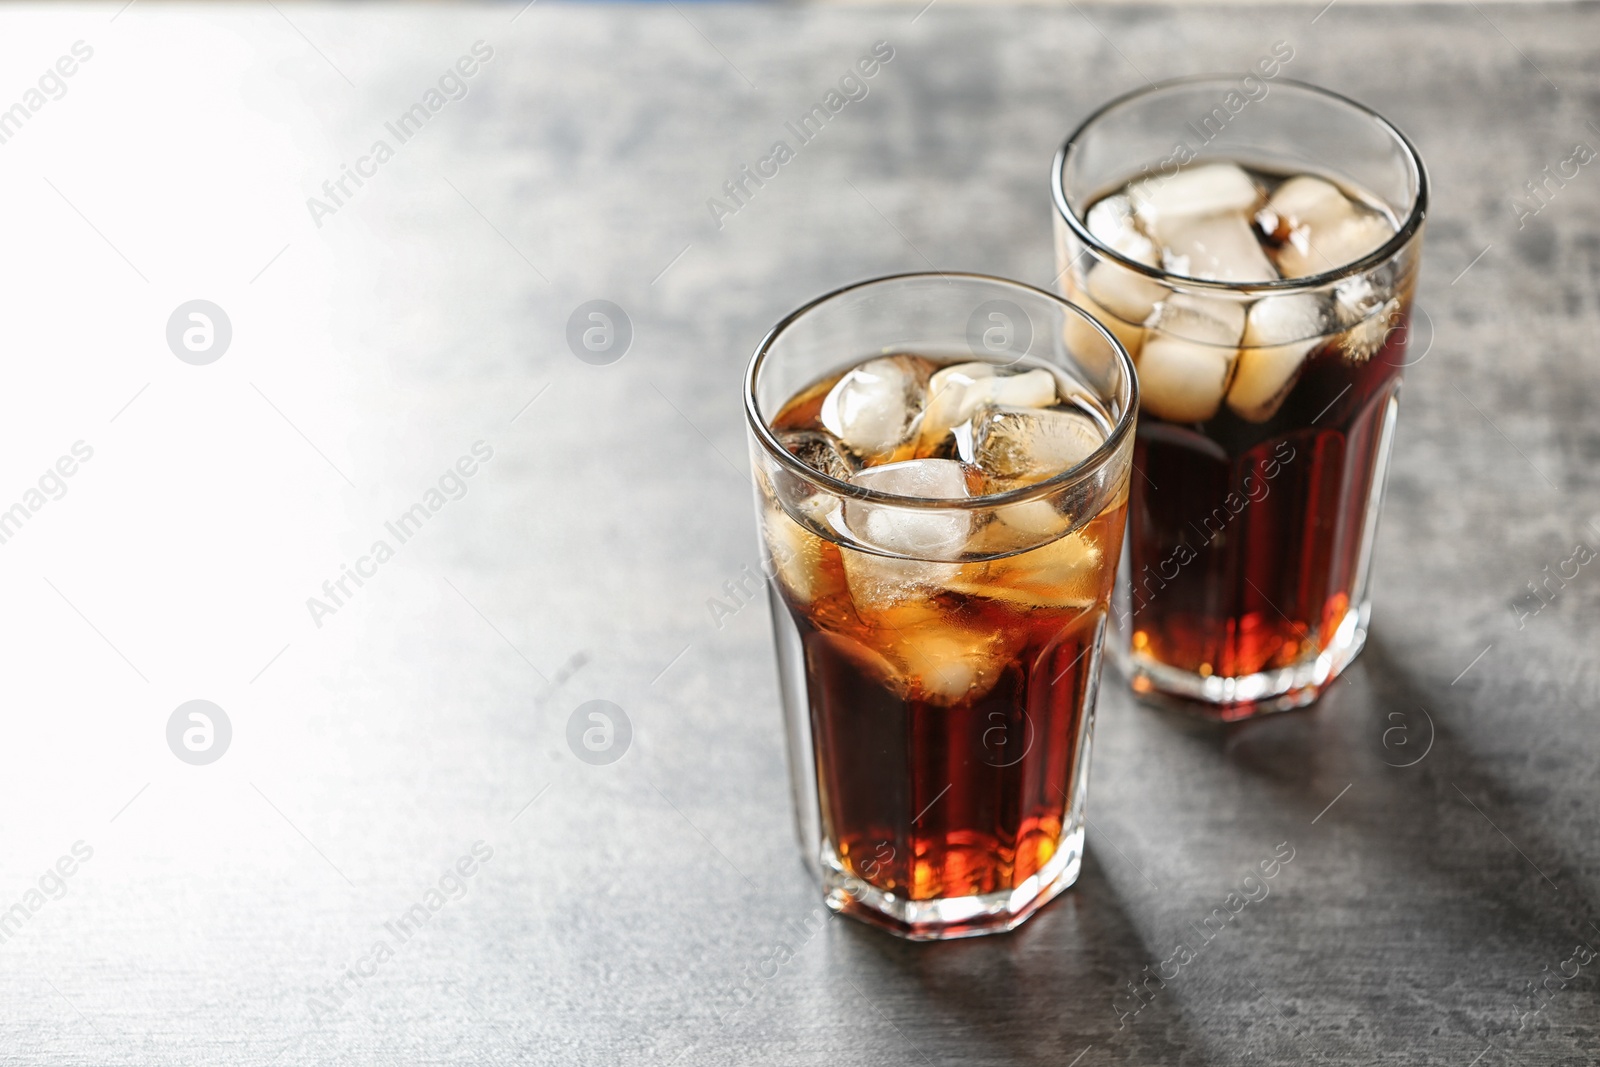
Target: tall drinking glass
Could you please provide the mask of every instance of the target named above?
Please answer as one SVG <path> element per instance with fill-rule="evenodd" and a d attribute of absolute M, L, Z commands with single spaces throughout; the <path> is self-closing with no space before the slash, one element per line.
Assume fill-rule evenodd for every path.
<path fill-rule="evenodd" d="M 1054 218 L 1062 291 L 1114 331 L 1138 364 L 1141 395 L 1127 540 L 1113 611 L 1112 655 L 1139 693 L 1163 695 L 1207 716 L 1229 720 L 1310 703 L 1358 654 L 1367 633 L 1372 549 L 1393 436 L 1427 201 L 1426 171 L 1410 142 L 1382 116 L 1333 93 L 1292 82 L 1205 77 L 1161 84 L 1106 104 L 1068 138 L 1053 165 Z"/>
<path fill-rule="evenodd" d="M 788 316 L 762 341 L 749 366 L 745 401 L 772 607 L 797 824 L 805 858 L 822 880 L 827 905 L 913 940 L 945 939 L 1013 928 L 1076 879 L 1083 849 L 1083 806 L 1103 632 L 1123 531 L 1137 392 L 1131 361 L 1110 333 L 1064 299 L 1018 283 L 965 274 L 914 274 L 863 282 L 822 297 Z"/>

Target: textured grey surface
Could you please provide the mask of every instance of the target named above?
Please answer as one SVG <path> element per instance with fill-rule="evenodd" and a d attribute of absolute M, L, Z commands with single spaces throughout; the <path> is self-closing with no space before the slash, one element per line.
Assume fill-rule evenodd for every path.
<path fill-rule="evenodd" d="M 0 910 L 18 902 L 79 839 L 94 853 L 0 950 L 0 1059 L 8 1063 L 1169 1064 L 1581 1064 L 1600 1060 L 1599 961 L 1534 1003 L 1527 991 L 1600 936 L 1598 563 L 1520 623 L 1513 604 L 1582 542 L 1599 548 L 1600 161 L 1586 166 L 1521 230 L 1510 202 L 1540 170 L 1600 141 L 1600 10 L 1593 6 L 967 7 L 942 1 L 929 8 L 472 7 L 9 9 L 0 16 L 0 54 L 13 100 L 80 37 L 95 55 L 0 153 L 7 223 L 0 506 L 10 506 L 79 438 L 95 455 L 0 551 L 5 691 L 0 766 Z M 1296 50 L 1285 73 L 1351 93 L 1401 124 L 1431 163 L 1435 193 L 1420 298 L 1434 336 L 1409 376 L 1377 562 L 1373 641 L 1349 675 L 1313 710 L 1222 730 L 1170 718 L 1105 686 L 1091 781 L 1089 855 L 1081 883 L 1015 935 L 947 945 L 905 945 L 842 919 L 803 939 L 794 925 L 817 906 L 792 837 L 765 604 L 714 621 L 707 602 L 757 562 L 737 378 L 759 334 L 800 300 L 864 275 L 939 265 L 1050 283 L 1046 167 L 1059 138 L 1094 105 L 1151 77 L 1248 66 L 1280 39 Z M 896 51 L 869 89 L 718 230 L 704 203 L 880 39 Z M 313 226 L 305 201 L 481 38 L 494 58 L 338 212 Z M 480 439 L 494 458 L 320 628 L 305 604 Z M 1123 985 L 1169 957 L 1254 866 L 1288 840 L 1294 861 L 1136 1015 Z M 233 346 L 210 367 L 180 364 L 162 338 L 171 309 L 201 296 L 231 315 Z M 567 315 L 596 297 L 625 307 L 636 335 L 620 363 L 590 367 L 566 350 Z M 227 709 L 232 747 L 209 767 L 174 759 L 163 734 L 173 708 L 200 697 Z M 591 698 L 625 708 L 634 737 L 619 763 L 591 767 L 567 748 L 568 715 Z M 386 929 L 481 839 L 494 853 L 413 938 Z M 324 1018 L 311 1005 L 382 940 L 394 949 Z"/>

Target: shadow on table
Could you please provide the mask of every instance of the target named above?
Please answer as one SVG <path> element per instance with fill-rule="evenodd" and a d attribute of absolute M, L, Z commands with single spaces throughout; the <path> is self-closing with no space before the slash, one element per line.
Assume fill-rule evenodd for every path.
<path fill-rule="evenodd" d="M 1563 869 L 1563 844 L 1549 833 L 1552 811 L 1529 803 L 1532 782 L 1513 783 L 1510 763 L 1489 760 L 1452 724 L 1472 709 L 1462 706 L 1466 695 L 1419 679 L 1376 638 L 1351 670 L 1365 694 L 1336 690 L 1325 699 L 1340 714 L 1354 701 L 1373 742 L 1366 751 L 1379 753 L 1375 763 L 1345 767 L 1355 776 L 1354 787 L 1367 793 L 1363 810 L 1383 809 L 1411 816 L 1401 825 L 1412 832 L 1396 837 L 1394 824 L 1351 820 L 1345 826 L 1361 834 L 1363 846 L 1381 851 L 1416 877 L 1437 877 L 1440 871 L 1476 872 L 1485 875 L 1518 871 L 1518 877 L 1483 877 L 1475 883 L 1478 898 L 1527 918 L 1566 924 L 1600 918 L 1596 895 L 1575 869 Z M 1324 751 L 1314 730 L 1279 735 L 1271 765 L 1255 763 L 1244 749 L 1251 729 L 1272 726 L 1271 719 L 1230 728 L 1221 751 L 1236 766 L 1258 773 L 1277 773 L 1285 764 L 1316 769 L 1324 761 L 1345 759 L 1345 754 Z M 1463 833 L 1441 833 L 1442 826 L 1425 822 L 1424 813 L 1448 820 Z M 1308 813 L 1320 811 L 1325 798 L 1305 795 L 1301 807 Z M 1542 885 L 1543 894 L 1529 894 L 1528 889 Z"/>
<path fill-rule="evenodd" d="M 1169 998 L 1159 998 L 1122 1026 L 1118 1006 L 1132 1002 L 1125 983 L 1143 978 L 1143 969 L 1159 958 L 1129 915 L 1091 849 L 1077 883 L 1015 932 L 934 944 L 904 942 L 852 921 L 839 923 L 830 947 L 835 973 L 849 975 L 857 990 L 842 985 L 840 997 L 865 997 L 873 1007 L 866 1015 L 892 1023 L 907 1043 L 906 1063 L 1010 1064 L 1067 1067 L 1092 1048 L 1084 1063 L 1206 1063 L 1194 1056 L 1202 1044 Z"/>
<path fill-rule="evenodd" d="M 1305 886 L 1298 937 L 1341 938 L 1315 947 L 1323 961 L 1349 960 L 1350 966 L 1310 972 L 1273 995 L 1318 1007 L 1284 1026 L 1294 1032 L 1299 1053 L 1367 1058 L 1403 1034 L 1343 1026 L 1347 1019 L 1370 1012 L 1376 1002 L 1362 981 L 1371 963 L 1407 950 L 1382 940 L 1399 926 L 1438 971 L 1411 975 L 1415 987 L 1390 1006 L 1412 1014 L 1385 1024 L 1416 1025 L 1437 1036 L 1442 1022 L 1454 1042 L 1489 1041 L 1502 1051 L 1551 1051 L 1548 1019 L 1518 1033 L 1523 1003 L 1513 976 L 1532 977 L 1541 958 L 1555 966 L 1579 937 L 1600 950 L 1600 907 L 1579 872 L 1558 862 L 1563 847 L 1508 762 L 1496 762 L 1481 740 L 1452 728 L 1468 712 L 1466 695 L 1421 681 L 1376 640 L 1336 688 L 1310 709 L 1223 727 L 1173 715 L 1163 726 L 1189 741 L 1185 758 L 1216 761 L 1214 774 L 1247 774 L 1256 784 L 1247 803 L 1227 809 L 1237 835 L 1273 840 L 1289 825 L 1309 857 L 1322 849 L 1360 858 L 1360 870 L 1322 874 L 1342 881 Z M 1253 1046 L 1233 1005 L 1216 1004 L 1219 1016 L 1197 1015 L 1193 997 L 1160 996 L 1122 1027 L 1114 999 L 1165 953 L 1129 911 L 1091 848 L 1077 885 L 1012 934 L 938 944 L 907 944 L 852 922 L 836 922 L 828 946 L 831 973 L 850 977 L 837 988 L 841 1013 L 878 1022 L 906 1047 L 906 1062 L 1072 1066 L 1084 1051 L 1082 1065 L 1237 1063 L 1235 1038 Z M 1570 1018 L 1594 1014 L 1593 981 L 1572 985 L 1562 1009 Z M 1344 929 L 1317 909 L 1339 910 L 1365 907 L 1361 926 Z M 1207 977 L 1220 988 L 1245 977 L 1236 951 L 1233 965 Z M 1410 888 L 1404 896 L 1381 901 L 1368 895 L 1377 886 Z M 1305 946 L 1285 944 L 1282 959 L 1304 958 Z M 1246 951 L 1246 969 L 1276 965 Z M 1384 734 L 1403 722 L 1406 736 Z M 1249 1010 L 1271 1016 L 1259 1002 Z"/>
<path fill-rule="evenodd" d="M 1579 863 L 1561 858 L 1571 847 L 1550 830 L 1558 811 L 1544 804 L 1528 763 L 1513 755 L 1497 760 L 1479 735 L 1456 729 L 1472 711 L 1470 693 L 1419 678 L 1376 637 L 1337 687 L 1312 708 L 1224 727 L 1174 718 L 1173 728 L 1188 734 L 1230 766 L 1264 781 L 1275 809 L 1261 821 L 1321 821 L 1313 833 L 1337 833 L 1340 853 L 1359 856 L 1365 874 L 1335 892 L 1392 922 L 1403 921 L 1416 944 L 1482 979 L 1462 985 L 1445 968 L 1423 992 L 1450 1010 L 1457 1030 L 1509 1050 L 1538 1039 L 1538 1031 L 1519 1027 L 1519 1020 L 1533 1003 L 1522 988 L 1545 961 L 1552 975 L 1580 940 L 1600 952 L 1600 901 Z M 1592 977 L 1562 990 L 1566 1013 L 1593 1016 L 1599 1001 Z M 1378 882 L 1412 887 L 1406 901 L 1361 900 Z M 1363 931 L 1352 929 L 1344 950 L 1355 951 Z M 1330 804 L 1342 781 L 1351 783 L 1341 803 Z M 1462 1005 L 1468 997 L 1478 1000 L 1474 1010 Z"/>

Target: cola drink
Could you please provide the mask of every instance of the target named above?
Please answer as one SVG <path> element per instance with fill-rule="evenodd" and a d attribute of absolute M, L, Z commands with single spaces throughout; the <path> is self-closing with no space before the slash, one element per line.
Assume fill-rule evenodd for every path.
<path fill-rule="evenodd" d="M 1136 692 L 1165 695 L 1214 718 L 1233 719 L 1308 703 L 1357 654 L 1366 635 L 1371 554 L 1410 330 L 1421 218 L 1344 176 L 1311 170 L 1285 170 L 1242 157 L 1199 159 L 1107 184 L 1056 220 L 1064 292 L 1113 330 L 1137 364 L 1141 393 L 1126 553 L 1114 608 L 1117 656 Z"/>
<path fill-rule="evenodd" d="M 1063 366 L 1027 356 L 983 359 L 923 351 L 874 356 L 826 373 L 796 390 L 762 421 L 781 457 L 758 450 L 758 491 L 785 689 L 802 691 L 808 750 L 800 755 L 817 810 L 818 858 L 832 905 L 911 937 L 946 937 L 1012 926 L 1075 878 L 1082 847 L 1081 811 L 1101 642 L 1125 525 L 1131 411 L 1117 412 Z"/>

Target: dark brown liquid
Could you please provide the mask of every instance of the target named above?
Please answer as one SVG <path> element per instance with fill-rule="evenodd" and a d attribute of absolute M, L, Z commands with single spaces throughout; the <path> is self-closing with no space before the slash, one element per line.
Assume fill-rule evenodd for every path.
<path fill-rule="evenodd" d="M 1173 423 L 1141 410 L 1130 489 L 1130 530 L 1125 565 L 1131 578 L 1128 603 L 1118 602 L 1119 626 L 1130 635 L 1133 660 L 1198 675 L 1235 678 L 1306 664 L 1326 651 L 1361 595 L 1369 510 L 1403 366 L 1411 306 L 1409 277 L 1400 277 L 1397 292 L 1375 293 L 1377 303 L 1397 297 L 1390 319 L 1356 325 L 1352 334 L 1333 336 L 1308 355 L 1278 410 L 1266 422 L 1247 422 L 1224 403 L 1204 423 Z M 1264 210 L 1251 216 L 1256 238 L 1270 259 L 1288 250 L 1289 221 Z M 1269 195 L 1293 175 L 1245 166 L 1257 186 Z M 1395 222 L 1378 199 L 1336 181 L 1349 199 Z M 1248 701 L 1222 705 L 1213 712 L 1225 719 L 1251 714 Z M 1388 330 L 1376 352 L 1353 340 L 1386 325 Z M 1152 689 L 1159 683 L 1136 675 L 1135 688 Z"/>
<path fill-rule="evenodd" d="M 1353 363 L 1334 341 L 1310 356 L 1283 407 L 1265 424 L 1246 423 L 1224 405 L 1215 417 L 1197 427 L 1174 425 L 1142 414 L 1137 432 L 1128 564 L 1132 579 L 1132 638 L 1134 655 L 1200 675 L 1239 676 L 1290 666 L 1324 650 L 1355 597 L 1367 513 L 1391 399 L 1398 393 L 1409 318 L 1409 299 L 1405 299 L 1399 325 L 1368 360 Z"/>
<path fill-rule="evenodd" d="M 1128 506 L 1121 500 L 1059 542 L 1002 559 L 962 565 L 946 584 L 895 602 L 859 603 L 850 588 L 843 557 L 852 550 L 806 533 L 806 598 L 780 580 L 776 584 L 803 646 L 823 830 L 846 872 L 878 889 L 913 901 L 1002 892 L 1020 885 L 1058 854 L 1071 799 L 1079 794 L 1087 711 L 1099 671 L 1099 646 Z M 798 393 L 772 422 L 779 431 L 817 428 L 821 400 L 838 376 Z M 791 521 L 771 514 L 768 523 Z"/>
<path fill-rule="evenodd" d="M 1055 853 L 1078 772 L 1086 700 L 1098 671 L 1098 641 L 1105 601 L 1077 609 L 1021 608 L 985 598 L 944 591 L 926 603 L 858 613 L 845 592 L 801 606 L 784 593 L 804 646 L 824 826 L 847 870 L 873 886 L 917 900 L 1009 890 L 1039 870 Z M 982 695 L 950 705 L 919 699 L 918 685 L 884 672 L 885 651 L 926 672 L 940 669 L 936 661 L 918 662 L 914 651 L 931 631 L 999 642 L 1009 650 L 996 682 Z M 1085 534 L 1114 547 L 1126 512 L 1120 508 L 1097 518 Z M 835 546 L 823 567 L 840 567 Z"/>

